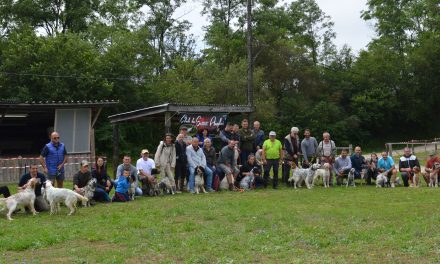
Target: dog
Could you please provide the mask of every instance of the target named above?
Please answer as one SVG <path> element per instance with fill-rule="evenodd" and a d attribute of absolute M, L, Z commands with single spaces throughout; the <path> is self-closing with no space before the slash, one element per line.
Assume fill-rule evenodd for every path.
<path fill-rule="evenodd" d="M 348 187 L 351 182 L 354 188 L 355 186 L 356 188 L 355 181 L 355 173 L 354 175 L 355 169 L 353 168 L 351 168 L 348 174 L 347 179 L 346 187 Z"/>
<path fill-rule="evenodd" d="M 377 175 L 376 180 L 376 188 L 378 188 L 387 187 L 388 185 L 388 180 L 387 176 L 386 176 L 389 171 L 385 171 Z"/>
<path fill-rule="evenodd" d="M 322 168 L 317 169 L 314 174 L 313 177 L 312 186 L 314 186 L 317 181 L 319 181 L 320 178 L 322 178 L 325 189 L 329 187 L 330 177 L 330 171 L 331 167 L 329 163 L 324 163 L 322 166 Z"/>
<path fill-rule="evenodd" d="M 419 181 L 420 179 L 420 172 L 421 172 L 420 168 L 416 166 L 416 167 L 413 168 L 413 170 L 414 174 L 412 179 L 413 183 L 412 186 L 416 188 L 420 187 Z"/>
<path fill-rule="evenodd" d="M 430 176 L 430 180 L 429 187 L 438 187 L 438 175 L 440 168 L 440 163 L 436 162 L 435 162 L 432 170 L 429 175 Z"/>
<path fill-rule="evenodd" d="M 255 177 L 257 177 L 261 175 L 261 169 L 258 167 L 254 167 L 249 173 L 249 174 L 244 177 L 240 182 L 240 188 L 244 190 L 250 190 L 255 188 Z"/>
<path fill-rule="evenodd" d="M 128 192 L 130 200 L 134 200 L 135 198 L 136 183 L 134 179 L 131 177 L 129 177 L 130 186 L 128 190 Z"/>
<path fill-rule="evenodd" d="M 172 186 L 170 181 L 168 177 L 163 177 L 159 183 L 159 189 L 162 190 L 162 195 L 169 194 L 174 195 L 175 193 Z"/>
<path fill-rule="evenodd" d="M 85 197 L 71 190 L 64 188 L 57 188 L 53 187 L 51 181 L 47 180 L 45 184 L 45 190 L 46 198 L 50 205 L 50 215 L 58 213 L 60 209 L 59 207 L 59 203 L 64 202 L 65 205 L 70 209 L 69 216 L 73 214 L 76 210 L 76 205 L 78 200 L 81 200 L 83 203 L 88 202 L 88 198 Z"/>
<path fill-rule="evenodd" d="M 207 193 L 204 187 L 204 175 L 205 171 L 203 167 L 201 166 L 197 166 L 195 169 L 195 193 L 199 195 L 199 191 L 204 192 L 202 193 Z"/>
<path fill-rule="evenodd" d="M 367 174 L 368 174 L 368 166 L 364 165 L 363 164 L 360 174 L 361 178 L 360 182 L 361 186 L 365 183 L 365 179 Z"/>
<path fill-rule="evenodd" d="M 90 207 L 90 203 L 92 199 L 93 199 L 97 184 L 97 179 L 95 178 L 93 178 L 88 181 L 87 185 L 83 188 L 84 192 L 84 198 L 85 196 L 88 200 L 87 202 L 83 202 L 83 206 L 86 207 Z"/>
<path fill-rule="evenodd" d="M 229 190 L 229 183 L 227 179 L 227 176 L 225 175 L 220 183 L 219 189 L 222 190 Z M 235 184 L 235 178 L 233 177 L 231 177 L 231 182 L 235 187 L 234 182 Z"/>
<path fill-rule="evenodd" d="M 304 169 L 296 167 L 298 166 L 293 162 L 291 163 L 292 171 L 292 175 L 288 180 L 289 183 L 293 184 L 295 189 L 297 189 L 297 187 L 301 187 L 301 185 L 303 181 L 305 182 L 308 189 L 309 189 L 313 188 L 311 183 L 316 170 L 320 168 L 320 164 L 313 164 L 310 168 Z"/>
<path fill-rule="evenodd" d="M 32 178 L 27 182 L 25 190 L 17 193 L 6 198 L 0 198 L 0 206 L 4 207 L 0 211 L 3 211 L 7 206 L 8 212 L 6 216 L 8 220 L 13 220 L 11 217 L 12 213 L 16 210 L 17 206 L 21 205 L 29 207 L 33 215 L 36 215 L 37 213 L 34 207 L 35 197 L 36 199 L 35 192 L 35 187 L 39 180 L 40 179 Z"/>

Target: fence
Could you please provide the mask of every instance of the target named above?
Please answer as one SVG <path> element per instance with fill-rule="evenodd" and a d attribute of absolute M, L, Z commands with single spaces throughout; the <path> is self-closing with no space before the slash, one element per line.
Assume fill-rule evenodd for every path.
<path fill-rule="evenodd" d="M 401 156 L 399 155 L 403 155 L 403 148 L 408 147 L 412 150 L 412 153 L 418 153 L 423 152 L 427 155 L 428 155 L 430 151 L 434 150 L 437 151 L 438 149 L 438 145 L 440 145 L 440 138 L 435 138 L 431 140 L 413 140 L 406 142 L 400 142 L 386 143 L 386 149 L 388 152 L 390 156 L 396 155 Z M 399 148 L 397 147 L 400 146 Z"/>
<path fill-rule="evenodd" d="M 39 157 L 18 157 L 14 158 L 0 158 L 0 183 L 6 184 L 17 183 L 22 175 L 28 172 L 30 165 L 34 164 L 38 164 L 38 168 L 39 172 L 43 172 L 42 166 L 40 164 Z M 69 154 L 67 157 L 67 162 L 64 166 L 65 172 L 65 176 L 66 180 L 72 180 L 75 173 L 79 171 L 80 165 L 81 160 L 86 160 L 93 164 L 94 164 L 94 158 L 89 154 Z"/>

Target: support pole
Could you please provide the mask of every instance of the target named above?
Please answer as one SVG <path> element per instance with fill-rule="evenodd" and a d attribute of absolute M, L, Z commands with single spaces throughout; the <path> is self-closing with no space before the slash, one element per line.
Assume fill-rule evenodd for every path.
<path fill-rule="evenodd" d="M 117 123 L 113 124 L 112 123 L 113 131 L 113 178 L 116 179 L 116 173 L 119 157 L 119 124 L 115 124 Z"/>
<path fill-rule="evenodd" d="M 252 0 L 247 0 L 247 59 L 248 63 L 247 82 L 247 100 L 248 106 L 252 106 L 254 105 L 253 98 L 253 59 L 252 40 L 253 42 L 252 33 Z M 253 120 L 252 119 L 252 113 L 248 114 L 249 123 L 252 124 Z"/>
<path fill-rule="evenodd" d="M 171 113 L 169 112 L 165 112 L 165 133 L 171 133 Z"/>

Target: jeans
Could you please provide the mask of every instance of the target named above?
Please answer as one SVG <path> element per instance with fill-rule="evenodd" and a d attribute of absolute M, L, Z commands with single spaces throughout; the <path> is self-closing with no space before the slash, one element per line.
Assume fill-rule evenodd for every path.
<path fill-rule="evenodd" d="M 194 192 L 195 182 L 195 168 L 190 166 L 189 169 L 189 185 L 188 185 L 190 192 Z M 212 185 L 213 173 L 211 169 L 207 166 L 204 167 L 207 180 L 206 185 L 208 190 L 212 189 Z"/>
<path fill-rule="evenodd" d="M 110 196 L 108 194 L 105 190 L 100 187 L 96 187 L 93 199 L 98 200 L 96 201 L 101 201 L 110 202 L 111 200 Z"/>
<path fill-rule="evenodd" d="M 273 179 L 273 188 L 277 188 L 278 184 L 278 177 L 279 163 L 279 159 L 266 159 L 267 163 L 264 169 L 264 182 L 265 180 L 264 187 L 266 188 L 268 184 L 269 178 L 269 176 L 271 168 L 273 168 L 273 174 L 274 172 Z"/>
<path fill-rule="evenodd" d="M 7 186 L 1 186 L 0 189 L 0 194 L 4 194 L 2 195 L 6 198 L 10 196 L 10 192 Z"/>

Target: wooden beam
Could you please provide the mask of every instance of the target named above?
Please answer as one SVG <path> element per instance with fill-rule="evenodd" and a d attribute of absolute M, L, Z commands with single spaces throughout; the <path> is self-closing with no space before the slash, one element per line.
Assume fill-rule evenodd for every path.
<path fill-rule="evenodd" d="M 94 128 L 94 126 L 102 110 L 102 107 L 101 107 L 99 108 L 98 109 L 98 110 L 94 118 L 93 119 L 91 126 L 91 128 Z"/>
<path fill-rule="evenodd" d="M 113 178 L 116 179 L 116 172 L 118 164 L 119 158 L 119 124 L 112 124 L 113 130 L 113 171 Z"/>
<path fill-rule="evenodd" d="M 164 122 L 165 126 L 165 133 L 170 133 L 171 131 L 171 112 L 165 112 L 165 118 Z"/>

